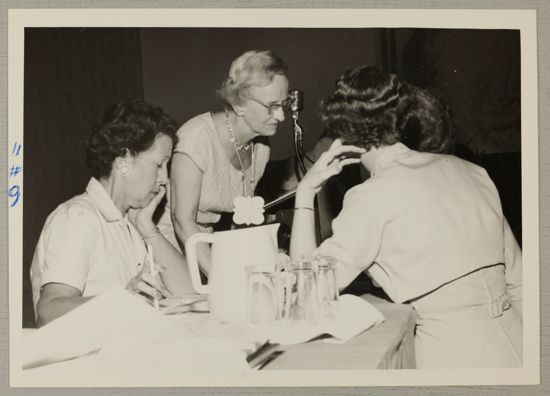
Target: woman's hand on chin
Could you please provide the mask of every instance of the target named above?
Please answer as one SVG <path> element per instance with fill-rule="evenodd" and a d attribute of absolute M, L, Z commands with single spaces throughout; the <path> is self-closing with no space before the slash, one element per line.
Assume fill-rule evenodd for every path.
<path fill-rule="evenodd" d="M 341 139 L 336 139 L 332 144 L 328 150 L 321 154 L 319 158 L 308 171 L 298 185 L 298 191 L 304 194 L 310 193 L 314 194 L 318 192 L 326 181 L 331 177 L 340 173 L 344 166 L 361 162 L 360 157 L 367 151 L 363 148 L 350 145 L 342 145 Z"/>
<path fill-rule="evenodd" d="M 128 213 L 128 217 L 129 221 L 133 224 L 143 237 L 151 235 L 159 231 L 153 221 L 153 215 L 157 207 L 163 198 L 166 193 L 166 186 L 160 186 L 159 191 L 156 195 L 146 207 L 138 209 L 129 209 Z"/>

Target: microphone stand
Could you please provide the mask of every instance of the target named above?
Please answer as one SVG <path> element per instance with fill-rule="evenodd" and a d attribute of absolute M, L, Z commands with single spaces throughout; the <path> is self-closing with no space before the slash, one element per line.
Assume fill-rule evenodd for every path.
<path fill-rule="evenodd" d="M 305 154 L 303 148 L 303 134 L 302 129 L 298 122 L 298 118 L 299 114 L 298 111 L 293 111 L 292 114 L 294 134 L 294 141 L 295 151 L 297 163 L 301 172 L 297 172 L 297 176 L 300 181 L 302 177 L 307 171 L 307 170 L 303 161 L 302 158 Z"/>

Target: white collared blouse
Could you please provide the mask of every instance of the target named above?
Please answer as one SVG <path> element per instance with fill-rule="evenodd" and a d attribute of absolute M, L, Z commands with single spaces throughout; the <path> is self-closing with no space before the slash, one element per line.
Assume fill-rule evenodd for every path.
<path fill-rule="evenodd" d="M 62 283 L 76 288 L 81 291 L 83 296 L 93 296 L 105 291 L 115 284 L 125 287 L 132 277 L 138 273 L 146 258 L 146 247 L 140 234 L 128 220 L 122 215 L 98 180 L 91 178 L 84 194 L 76 196 L 60 205 L 47 218 L 36 247 L 30 271 L 33 295 L 33 301 L 35 309 L 40 295 L 41 287 L 48 283 Z"/>

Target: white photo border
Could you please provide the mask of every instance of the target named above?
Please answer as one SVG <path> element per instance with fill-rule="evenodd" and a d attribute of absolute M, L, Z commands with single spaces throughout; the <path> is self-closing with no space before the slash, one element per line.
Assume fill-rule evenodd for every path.
<path fill-rule="evenodd" d="M 83 378 L 45 379 L 38 384 L 23 383 L 18 361 L 22 323 L 22 204 L 9 209 L 9 286 L 10 382 L 11 387 L 62 386 L 132 386 L 176 387 L 207 386 L 363 386 L 456 385 L 494 385 L 537 384 L 540 380 L 539 237 L 537 71 L 537 37 L 536 12 L 532 10 L 468 10 L 412 9 L 408 10 L 388 9 L 275 9 L 27 9 L 9 10 L 8 37 L 8 149 L 18 142 L 23 142 L 23 101 L 24 27 L 264 27 L 350 27 L 374 27 L 397 28 L 405 27 L 491 29 L 518 29 L 521 33 L 521 123 L 523 260 L 530 265 L 523 267 L 524 283 L 530 285 L 524 289 L 524 367 L 520 369 L 482 370 L 417 370 L 305 371 L 256 372 L 244 381 L 240 378 L 206 378 L 182 376 L 181 383 L 157 383 L 143 379 L 142 383 L 90 384 Z M 13 163 L 10 156 L 7 167 Z M 23 162 L 21 155 L 16 161 Z"/>

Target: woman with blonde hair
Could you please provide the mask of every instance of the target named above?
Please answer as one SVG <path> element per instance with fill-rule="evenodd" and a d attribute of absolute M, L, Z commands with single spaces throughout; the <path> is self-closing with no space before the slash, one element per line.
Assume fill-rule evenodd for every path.
<path fill-rule="evenodd" d="M 187 121 L 178 131 L 179 142 L 175 147 L 171 166 L 169 207 L 160 219 L 159 228 L 175 246 L 181 247 L 190 236 L 198 232 L 212 232 L 223 213 L 232 212 L 234 199 L 239 196 L 253 196 L 257 183 L 262 176 L 269 158 L 269 137 L 276 133 L 278 124 L 285 119 L 285 107 L 288 102 L 288 81 L 286 75 L 287 66 L 283 60 L 271 51 L 247 51 L 232 62 L 228 75 L 218 92 L 225 104 L 224 111 L 203 113 Z M 209 269 L 209 248 L 201 243 L 197 253 L 200 266 L 206 274 Z"/>

